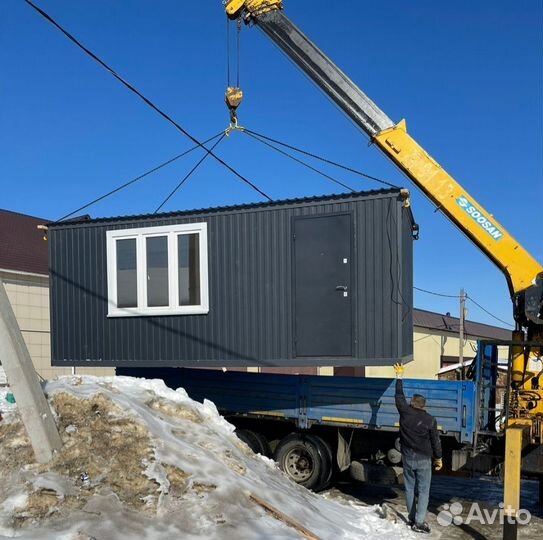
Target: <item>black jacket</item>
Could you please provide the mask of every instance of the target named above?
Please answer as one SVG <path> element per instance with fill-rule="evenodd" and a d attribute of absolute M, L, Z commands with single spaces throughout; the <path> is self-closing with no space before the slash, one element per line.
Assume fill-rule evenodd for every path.
<path fill-rule="evenodd" d="M 400 415 L 400 437 L 402 453 L 409 449 L 422 456 L 436 459 L 442 457 L 441 445 L 438 431 L 436 419 L 424 410 L 413 407 L 407 403 L 403 390 L 403 384 L 401 379 L 396 379 L 396 385 L 395 402 Z"/>

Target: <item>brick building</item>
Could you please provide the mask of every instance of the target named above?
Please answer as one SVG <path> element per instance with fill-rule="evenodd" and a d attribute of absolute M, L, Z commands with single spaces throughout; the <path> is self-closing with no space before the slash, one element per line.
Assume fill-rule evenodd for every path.
<path fill-rule="evenodd" d="M 0 209 L 0 276 L 13 308 L 32 360 L 40 376 L 47 379 L 72 373 L 71 368 L 53 368 L 51 364 L 49 308 L 48 246 L 37 226 L 47 222 L 48 220 Z M 98 375 L 113 375 L 115 370 L 99 368 L 77 368 L 77 372 Z M 4 375 L 0 365 L 0 383 Z"/>

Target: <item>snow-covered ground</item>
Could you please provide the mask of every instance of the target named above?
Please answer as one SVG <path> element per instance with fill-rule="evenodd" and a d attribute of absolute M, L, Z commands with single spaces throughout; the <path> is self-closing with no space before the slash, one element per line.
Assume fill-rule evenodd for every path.
<path fill-rule="evenodd" d="M 503 483 L 496 477 L 455 477 L 436 475 L 432 480 L 429 509 L 427 520 L 432 530 L 430 535 L 419 535 L 426 540 L 503 540 L 503 521 L 497 513 L 503 500 Z M 406 512 L 405 491 L 400 487 L 368 485 L 357 483 L 341 483 L 326 492 L 325 496 L 332 500 L 349 500 L 369 504 L 380 504 L 390 517 L 397 516 L 399 522 L 405 518 Z M 530 513 L 530 519 L 518 527 L 518 540 L 528 540 L 543 539 L 543 513 L 538 501 L 538 482 L 533 480 L 523 480 L 521 488 L 521 507 Z M 494 516 L 493 520 L 487 521 L 484 516 Z M 456 519 L 461 521 L 451 523 L 453 514 Z"/>
<path fill-rule="evenodd" d="M 0 405 L 4 419 L 0 424 L 0 538 L 18 538 L 26 540 L 197 539 L 301 539 L 300 532 L 254 502 L 249 495 L 254 494 L 301 524 L 318 538 L 334 540 L 349 539 L 399 540 L 415 537 L 404 525 L 385 518 L 379 506 L 366 506 L 354 501 L 336 501 L 301 488 L 285 477 L 271 460 L 255 455 L 235 436 L 233 427 L 220 416 L 211 402 L 198 403 L 190 399 L 183 390 L 169 390 L 162 382 L 124 377 L 101 378 L 86 376 L 61 378 L 46 385 L 46 391 L 56 414 L 64 445 L 62 450 L 49 465 L 34 464 L 32 452 L 14 406 L 5 401 L 5 395 L 0 394 Z"/>

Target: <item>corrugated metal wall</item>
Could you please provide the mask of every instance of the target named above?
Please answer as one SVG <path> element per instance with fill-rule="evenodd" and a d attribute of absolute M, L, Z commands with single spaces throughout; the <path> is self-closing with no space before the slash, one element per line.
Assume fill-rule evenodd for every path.
<path fill-rule="evenodd" d="M 216 366 L 349 365 L 370 365 L 389 364 L 398 358 L 412 355 L 412 218 L 396 190 L 369 193 L 218 210 L 61 224 L 50 227 L 51 312 L 53 365 Z M 106 230 L 166 225 L 204 221 L 208 223 L 208 244 L 210 309 L 207 315 L 107 318 L 107 283 Z M 293 358 L 292 275 L 292 218 L 296 216 L 329 214 L 351 212 L 353 217 L 356 264 L 353 281 L 355 353 L 354 358 L 326 359 Z"/>

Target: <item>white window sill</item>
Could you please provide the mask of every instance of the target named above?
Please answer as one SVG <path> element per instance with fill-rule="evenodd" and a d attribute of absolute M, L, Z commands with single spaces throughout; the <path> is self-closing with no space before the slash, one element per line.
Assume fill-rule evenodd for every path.
<path fill-rule="evenodd" d="M 200 315 L 209 313 L 209 309 L 202 306 L 186 306 L 182 308 L 150 308 L 146 309 L 130 308 L 109 310 L 107 316 L 108 318 L 131 317 L 145 317 L 178 315 L 176 316 L 189 315 Z"/>

